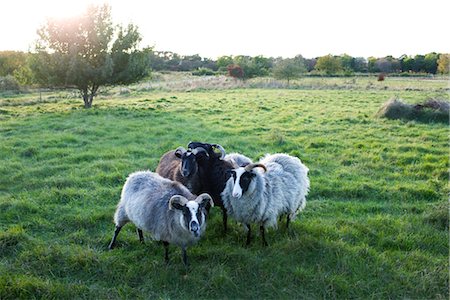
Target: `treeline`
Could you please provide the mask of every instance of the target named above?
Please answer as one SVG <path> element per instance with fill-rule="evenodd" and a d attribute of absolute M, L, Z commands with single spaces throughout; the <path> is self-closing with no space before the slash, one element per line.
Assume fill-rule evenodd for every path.
<path fill-rule="evenodd" d="M 339 75 L 348 75 L 370 73 L 382 73 L 391 74 L 396 73 L 405 75 L 418 73 L 427 74 L 449 74 L 449 54 L 431 53 L 413 56 L 403 55 L 399 57 L 388 56 L 379 58 L 373 57 L 366 58 L 362 57 L 353 57 L 349 55 L 329 55 L 313 58 L 305 58 L 300 55 L 291 58 L 255 56 L 222 56 L 215 60 L 204 58 L 199 55 L 182 55 L 168 51 L 158 51 L 148 48 L 143 51 L 148 57 L 148 70 L 159 71 L 191 72 L 195 75 L 201 75 L 228 74 L 235 77 L 245 79 L 272 75 L 278 78 L 289 80 L 305 75 L 326 75 L 330 76 Z M 33 73 L 30 63 L 34 54 L 15 51 L 0 51 L 0 89 L 13 88 L 19 85 L 28 85 L 39 82 Z"/>
<path fill-rule="evenodd" d="M 325 73 L 330 75 L 335 74 L 370 73 L 411 73 L 444 74 L 448 73 L 448 54 L 441 54 L 433 52 L 425 55 L 417 55 L 413 56 L 403 55 L 397 58 L 390 56 L 380 58 L 372 57 L 367 58 L 361 57 L 353 57 L 346 54 L 338 56 L 329 55 L 313 58 L 303 58 L 300 54 L 293 59 L 288 58 L 291 62 L 295 62 L 305 72 Z M 151 51 L 150 64 L 152 70 L 161 71 L 195 71 L 199 69 L 204 68 L 214 71 L 226 71 L 230 65 L 237 65 L 241 67 L 248 78 L 269 75 L 273 69 L 277 64 L 282 63 L 285 59 L 281 57 L 247 56 L 222 56 L 215 60 L 204 58 L 198 55 L 184 56 L 172 52 L 164 51 Z"/>

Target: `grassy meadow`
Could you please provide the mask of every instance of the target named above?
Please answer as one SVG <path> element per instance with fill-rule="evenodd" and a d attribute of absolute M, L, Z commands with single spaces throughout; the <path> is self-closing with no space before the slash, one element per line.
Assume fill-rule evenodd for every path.
<path fill-rule="evenodd" d="M 0 299 L 34 298 L 57 299 L 87 298 L 92 299 L 152 298 L 175 299 L 212 298 L 285 299 L 348 298 L 371 299 L 403 298 L 426 299 L 449 299 L 448 186 L 449 175 L 448 124 L 383 119 L 375 117 L 378 108 L 391 97 L 399 97 L 409 103 L 419 102 L 431 97 L 449 98 L 447 80 L 388 78 L 380 84 L 375 78 L 320 79 L 296 82 L 293 89 L 250 87 L 199 88 L 164 86 L 155 87 L 156 82 L 143 82 L 134 86 L 111 89 L 93 101 L 93 109 L 83 109 L 81 99 L 66 91 L 5 95 L 0 98 Z M 306 208 L 287 231 L 283 224 L 266 235 L 270 247 L 262 248 L 259 236 L 255 236 L 251 247 L 244 247 L 245 235 L 242 227 L 231 220 L 229 233 L 223 237 L 220 210 L 213 207 L 206 234 L 199 244 L 188 249 L 190 267 L 186 270 L 181 261 L 181 251 L 172 245 L 170 263 L 165 265 L 162 245 L 147 238 L 146 245 L 140 244 L 132 224 L 126 225 L 119 236 L 116 250 L 107 251 L 114 227 L 112 219 L 122 186 L 128 174 L 136 170 L 155 169 L 162 154 L 192 140 L 220 143 L 228 152 L 240 152 L 256 160 L 266 153 L 284 152 L 299 157 L 310 169 L 311 188 Z"/>

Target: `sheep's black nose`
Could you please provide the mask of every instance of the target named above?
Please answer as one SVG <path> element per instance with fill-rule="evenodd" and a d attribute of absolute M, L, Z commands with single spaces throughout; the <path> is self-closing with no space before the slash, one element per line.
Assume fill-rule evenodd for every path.
<path fill-rule="evenodd" d="M 182 176 L 184 177 L 188 177 L 190 174 L 190 170 L 186 168 L 183 168 L 182 171 Z"/>
<path fill-rule="evenodd" d="M 192 232 L 197 233 L 199 229 L 199 225 L 196 221 L 192 221 L 190 225 L 190 228 Z"/>

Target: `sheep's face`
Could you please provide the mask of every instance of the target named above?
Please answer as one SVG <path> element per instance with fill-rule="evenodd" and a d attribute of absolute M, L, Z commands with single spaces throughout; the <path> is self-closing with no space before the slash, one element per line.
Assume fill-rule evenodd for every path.
<path fill-rule="evenodd" d="M 198 238 L 201 234 L 205 227 L 205 218 L 206 212 L 205 207 L 209 201 L 212 205 L 212 198 L 207 194 L 202 194 L 194 200 L 189 201 L 182 196 L 178 195 L 171 197 L 170 204 L 169 208 L 178 210 L 181 212 L 180 217 L 180 223 L 183 228 L 191 233 L 194 237 Z"/>
<path fill-rule="evenodd" d="M 192 152 L 188 151 L 183 155 L 182 160 L 181 169 L 181 173 L 183 177 L 188 177 L 197 173 L 198 169 L 198 166 L 196 157 Z"/>
<path fill-rule="evenodd" d="M 182 160 L 182 162 L 180 166 L 181 175 L 184 177 L 188 177 L 193 175 L 197 173 L 198 169 L 197 159 L 193 152 L 189 150 L 183 152 L 179 151 L 175 152 L 175 155 Z"/>
<path fill-rule="evenodd" d="M 242 167 L 230 171 L 232 172 L 231 173 L 233 182 L 233 186 L 232 195 L 235 198 L 239 198 L 245 193 L 249 190 L 251 190 L 254 188 L 252 184 L 253 178 L 257 175 L 252 171 L 247 171 Z"/>

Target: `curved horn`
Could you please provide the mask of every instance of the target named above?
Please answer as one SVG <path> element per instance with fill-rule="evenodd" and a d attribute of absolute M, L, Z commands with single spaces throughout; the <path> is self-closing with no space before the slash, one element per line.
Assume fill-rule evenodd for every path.
<path fill-rule="evenodd" d="M 170 210 L 174 209 L 178 209 L 182 207 L 183 206 L 185 206 L 188 201 L 184 196 L 179 195 L 175 195 L 171 197 L 169 201 L 169 208 Z"/>
<path fill-rule="evenodd" d="M 250 163 L 252 164 L 248 164 L 244 169 L 248 172 L 252 170 L 252 169 L 256 167 L 260 167 L 265 170 L 263 171 L 266 172 L 267 172 L 267 167 L 266 169 L 265 165 L 258 163 Z"/>
<path fill-rule="evenodd" d="M 223 160 L 226 154 L 225 149 L 219 144 L 212 144 L 212 147 L 219 149 L 221 153 L 221 155 L 220 159 Z"/>
<path fill-rule="evenodd" d="M 193 148 L 192 152 L 195 156 L 196 155 L 201 152 L 205 153 L 207 157 L 208 156 L 209 158 L 209 155 L 207 151 L 207 150 L 202 147 L 198 147 L 194 149 Z"/>
<path fill-rule="evenodd" d="M 179 157 L 180 159 L 181 157 L 187 150 L 183 147 L 179 146 L 181 147 L 178 147 L 175 151 L 175 156 Z"/>
<path fill-rule="evenodd" d="M 208 194 L 207 193 L 203 193 L 194 200 L 198 203 L 204 206 L 209 202 L 209 203 L 212 208 L 214 205 L 212 197 Z"/>

